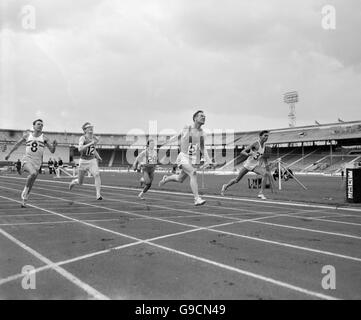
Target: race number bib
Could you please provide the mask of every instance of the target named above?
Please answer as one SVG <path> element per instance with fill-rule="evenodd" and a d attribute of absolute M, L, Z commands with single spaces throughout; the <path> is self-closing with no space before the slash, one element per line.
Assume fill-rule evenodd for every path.
<path fill-rule="evenodd" d="M 32 152 L 37 152 L 38 148 L 38 143 L 35 141 L 34 140 L 31 144 L 31 148 L 30 148 Z"/>
<path fill-rule="evenodd" d="M 255 152 L 253 155 L 253 159 L 256 160 L 258 160 L 260 158 L 261 154 L 259 152 Z"/>
<path fill-rule="evenodd" d="M 92 146 L 89 146 L 86 150 L 86 156 L 93 156 L 95 152 L 95 148 L 93 144 Z"/>
<path fill-rule="evenodd" d="M 195 155 L 198 148 L 198 144 L 190 144 L 188 148 L 188 155 L 192 156 Z"/>

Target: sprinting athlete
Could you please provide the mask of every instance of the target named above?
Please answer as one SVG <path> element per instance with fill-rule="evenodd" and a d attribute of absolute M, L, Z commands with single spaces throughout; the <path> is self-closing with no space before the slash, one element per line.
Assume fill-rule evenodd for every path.
<path fill-rule="evenodd" d="M 42 133 L 43 127 L 43 121 L 40 119 L 38 119 L 33 122 L 33 132 L 27 131 L 23 136 L 14 146 L 5 157 L 5 161 L 9 159 L 11 154 L 23 143 L 26 142 L 25 154 L 22 160 L 22 170 L 28 172 L 29 174 L 27 178 L 25 186 L 21 194 L 22 203 L 21 207 L 26 207 L 26 201 L 28 200 L 30 192 L 37 177 L 39 173 L 39 170 L 42 164 L 43 160 L 44 147 L 47 146 L 51 153 L 55 153 L 57 142 L 55 139 L 51 144 L 47 137 Z"/>
<path fill-rule="evenodd" d="M 98 164 L 98 160 L 100 161 L 102 160 L 98 153 L 96 149 L 96 145 L 99 140 L 93 133 L 93 126 L 87 121 L 82 127 L 84 135 L 80 137 L 79 142 L 78 149 L 80 153 L 79 167 L 78 178 L 71 181 L 69 185 L 70 190 L 76 185 L 82 185 L 83 183 L 86 172 L 90 172 L 93 176 L 95 180 L 96 196 L 97 201 L 103 199 L 100 193 L 101 189 L 101 181 Z"/>
<path fill-rule="evenodd" d="M 181 170 L 179 174 L 174 174 L 169 176 L 165 175 L 159 183 L 160 187 L 169 182 L 174 182 L 183 183 L 186 178 L 190 177 L 190 185 L 194 198 L 194 203 L 196 206 L 203 205 L 206 201 L 199 196 L 196 169 L 195 165 L 199 164 L 200 158 L 199 156 L 201 152 L 205 161 L 204 166 L 210 165 L 211 163 L 208 153 L 205 148 L 204 137 L 204 133 L 201 127 L 205 124 L 205 116 L 203 111 L 200 110 L 193 114 L 193 125 L 187 126 L 185 127 L 180 135 L 180 152 L 177 158 L 176 163 Z M 178 139 L 179 136 L 175 136 L 170 140 L 168 142 Z"/>
<path fill-rule="evenodd" d="M 266 199 L 263 193 L 265 186 L 266 182 L 265 178 L 267 174 L 266 168 L 261 164 L 261 160 L 265 150 L 265 144 L 268 139 L 269 135 L 269 131 L 264 130 L 259 133 L 259 139 L 255 142 L 240 152 L 244 155 L 248 157 L 239 172 L 238 176 L 222 186 L 221 195 L 224 196 L 225 192 L 231 186 L 239 182 L 247 173 L 251 171 L 262 176 L 262 180 L 261 189 L 258 195 L 258 197 L 264 200 Z M 267 161 L 265 157 L 263 160 L 267 167 Z"/>
<path fill-rule="evenodd" d="M 140 199 L 144 200 L 144 195 L 150 188 L 152 184 L 154 177 L 154 173 L 158 159 L 157 151 L 155 149 L 155 145 L 154 140 L 148 140 L 147 143 L 146 149 L 139 154 L 135 160 L 133 165 L 133 169 L 136 170 L 139 164 L 142 172 L 141 184 L 145 185 L 143 189 L 138 196 Z"/>

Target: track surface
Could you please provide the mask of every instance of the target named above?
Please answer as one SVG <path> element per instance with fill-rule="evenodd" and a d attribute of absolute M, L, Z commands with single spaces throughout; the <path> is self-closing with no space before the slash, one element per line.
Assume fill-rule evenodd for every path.
<path fill-rule="evenodd" d="M 104 201 L 95 201 L 94 186 L 86 185 L 68 190 L 68 179 L 57 180 L 45 175 L 40 176 L 32 191 L 28 207 L 20 209 L 20 194 L 25 181 L 24 177 L 15 176 L 0 176 L 0 299 L 287 299 L 361 299 L 361 207 L 337 208 L 323 204 L 282 202 L 278 200 L 281 194 L 274 195 L 270 201 L 258 201 L 253 191 L 246 191 L 250 198 L 238 198 L 239 188 L 234 188 L 225 199 L 215 195 L 205 196 L 207 203 L 201 207 L 194 207 L 187 183 L 183 185 L 168 185 L 161 190 L 149 192 L 145 201 L 138 200 L 137 177 L 133 174 L 102 174 Z M 322 287 L 322 268 L 327 265 L 336 268 L 336 290 L 327 290 Z M 27 264 L 36 268 L 36 289 L 23 290 L 22 284 L 25 279 L 22 270 Z M 206 177 L 204 194 L 216 193 L 219 186 L 230 177 Z M 342 201 L 342 193 L 337 180 L 336 201 Z M 90 178 L 85 183 L 93 183 Z"/>

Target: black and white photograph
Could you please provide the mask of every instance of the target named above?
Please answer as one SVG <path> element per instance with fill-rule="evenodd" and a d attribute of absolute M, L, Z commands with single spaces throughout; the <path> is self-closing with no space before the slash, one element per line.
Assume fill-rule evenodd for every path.
<path fill-rule="evenodd" d="M 126 314 L 137 319 L 187 319 L 193 316 L 226 319 L 237 314 L 234 302 L 256 300 L 361 300 L 361 148 L 361 2 L 357 0 L 46 0 L 0 0 L 0 300 L 105 300 L 128 301 Z"/>

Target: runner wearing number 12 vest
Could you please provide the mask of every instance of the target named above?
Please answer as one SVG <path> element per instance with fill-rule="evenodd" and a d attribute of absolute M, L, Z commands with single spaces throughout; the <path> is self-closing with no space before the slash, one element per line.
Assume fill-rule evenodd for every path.
<path fill-rule="evenodd" d="M 93 133 L 93 126 L 87 121 L 82 127 L 84 135 L 80 137 L 79 142 L 78 149 L 80 153 L 79 167 L 78 178 L 71 181 L 69 185 L 70 190 L 76 185 L 82 185 L 84 180 L 85 174 L 89 171 L 95 179 L 96 197 L 97 200 L 101 200 L 103 199 L 100 193 L 101 189 L 101 181 L 98 164 L 98 160 L 100 161 L 102 160 L 98 153 L 96 149 L 96 145 L 99 140 Z"/>

